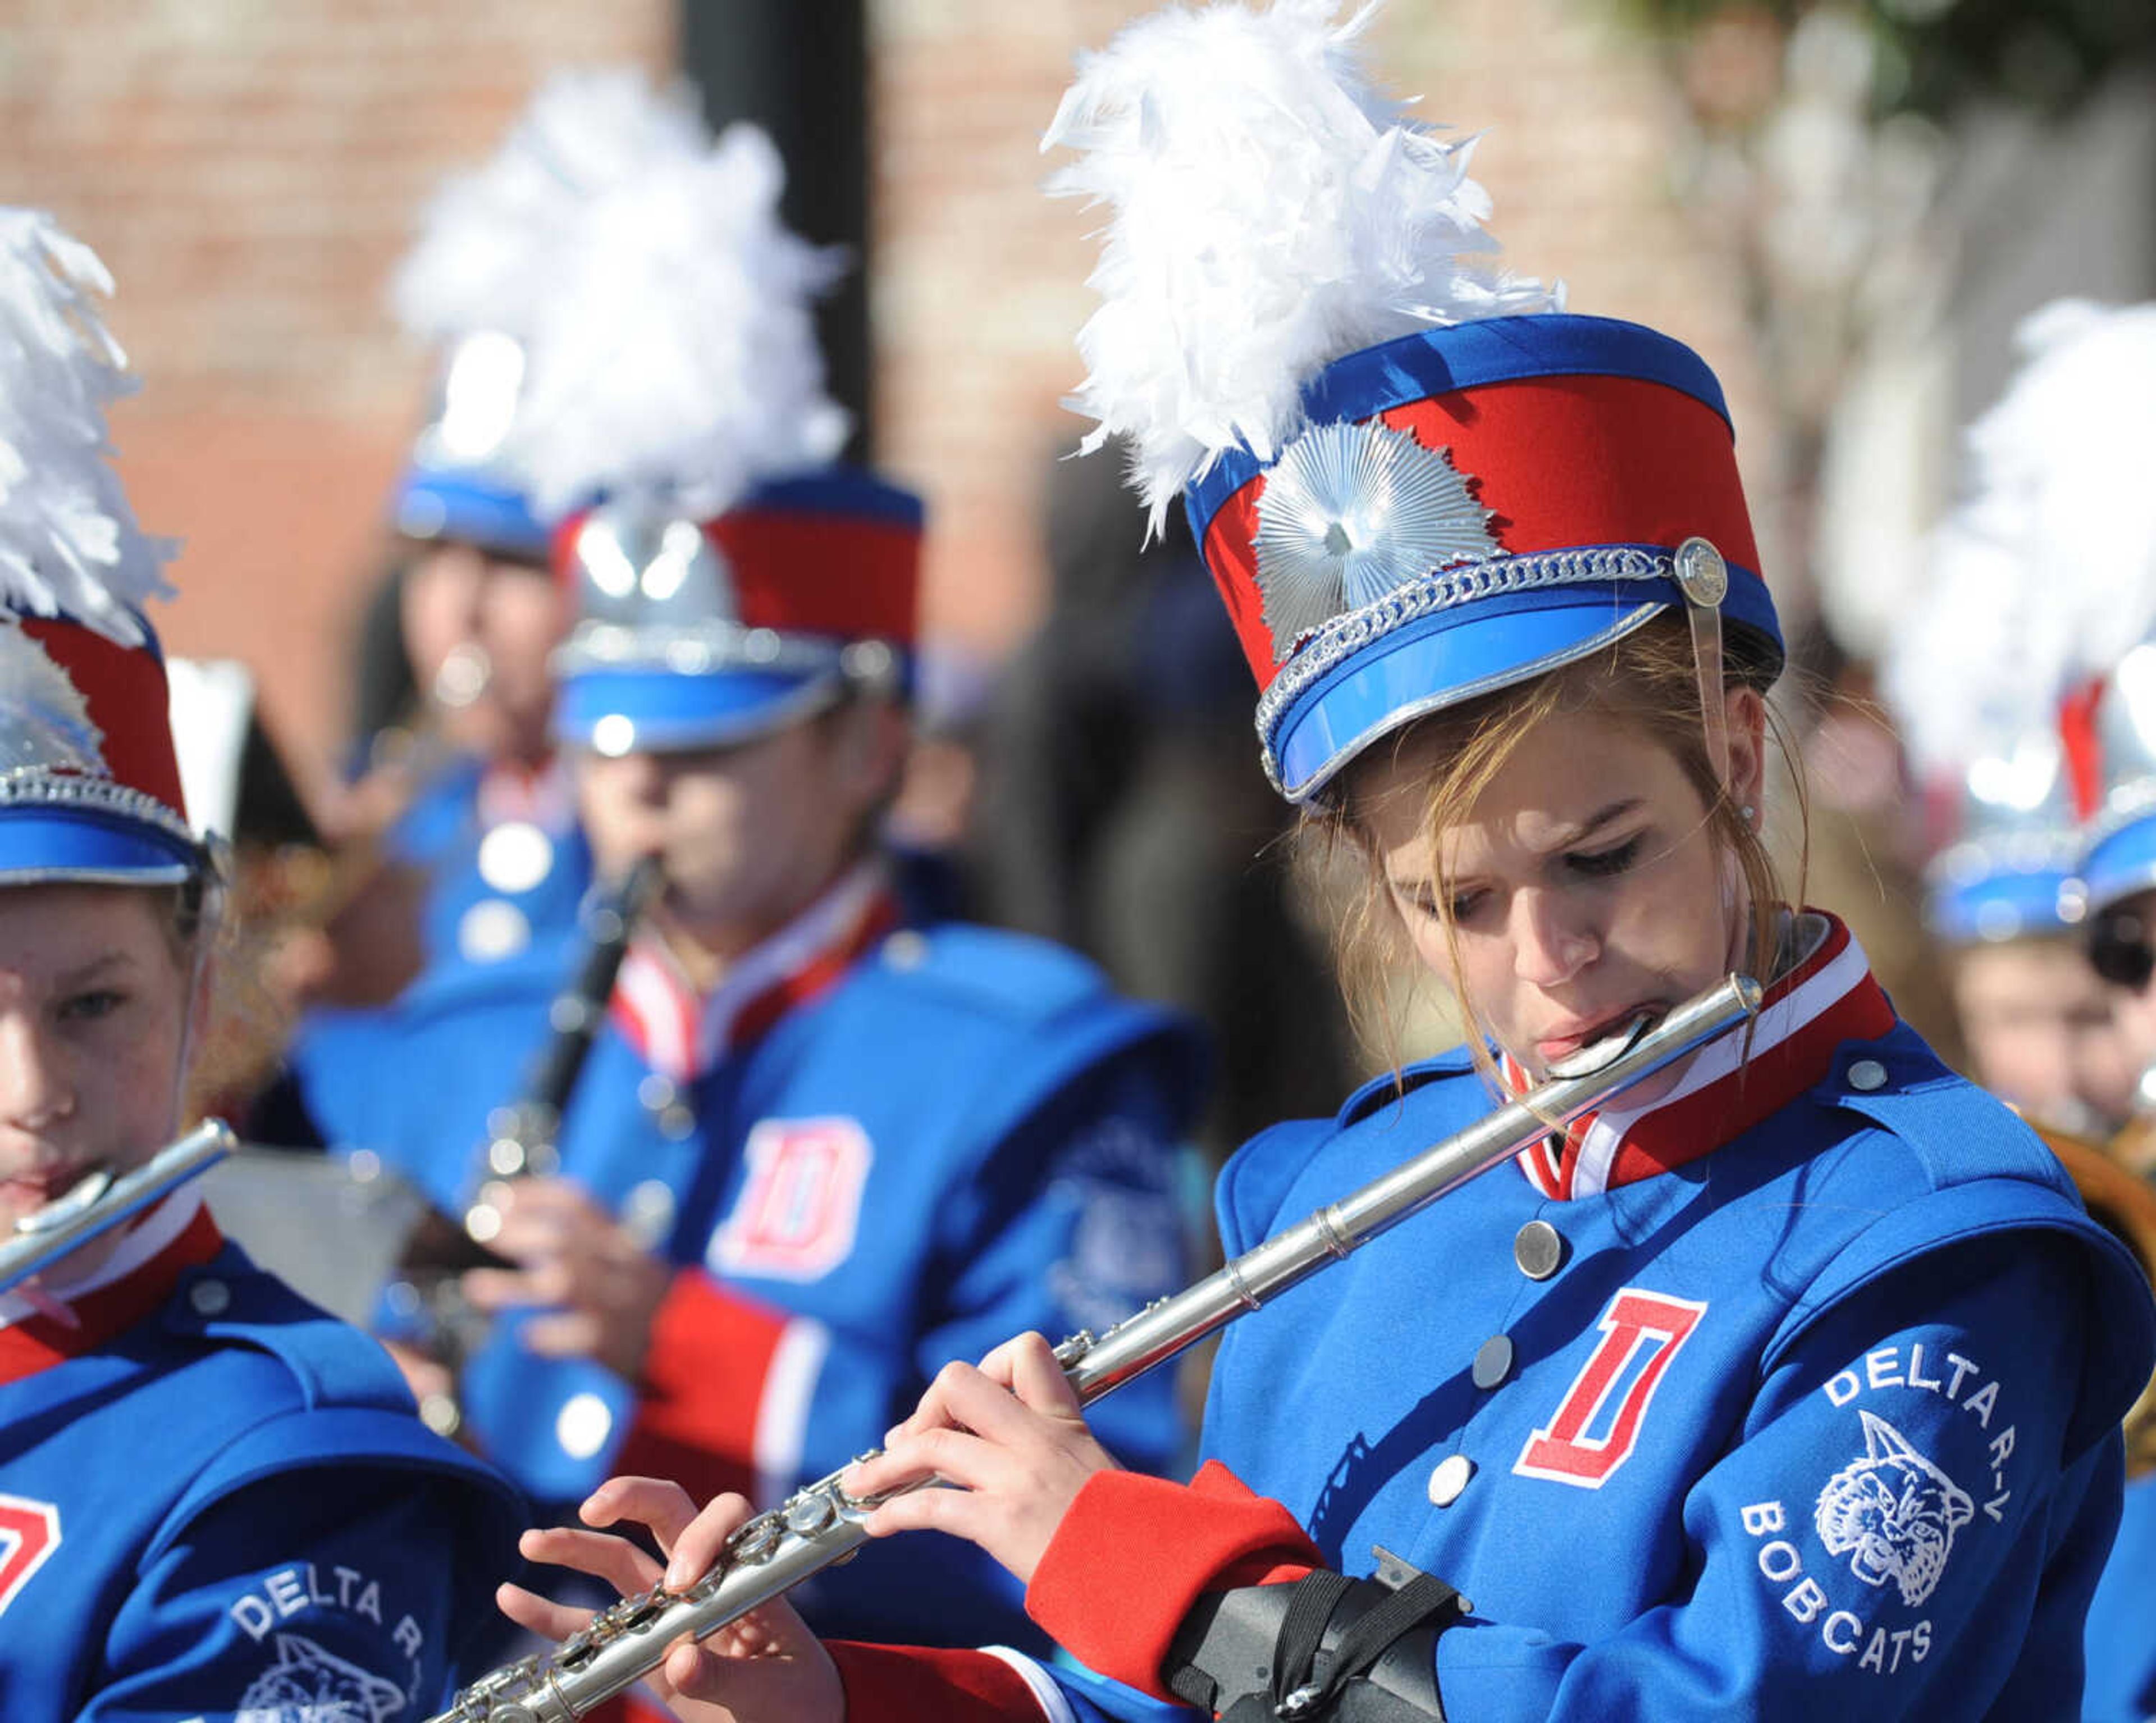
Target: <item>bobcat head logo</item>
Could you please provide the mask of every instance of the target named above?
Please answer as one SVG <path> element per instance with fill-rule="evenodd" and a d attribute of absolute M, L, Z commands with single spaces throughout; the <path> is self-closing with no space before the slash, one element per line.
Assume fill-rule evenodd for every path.
<path fill-rule="evenodd" d="M 405 1708 L 405 1694 L 398 1685 L 330 1654 L 312 1641 L 295 1634 L 275 1635 L 276 1661 L 250 1684 L 241 1700 L 234 1723 L 386 1723 Z"/>
<path fill-rule="evenodd" d="M 1860 1408 L 1867 1453 L 1834 1474 L 1819 1496 L 1815 1515 L 1816 1528 L 1829 1554 L 1851 1553 L 1851 1568 L 1858 1578 L 1875 1587 L 1893 1581 L 1905 1605 L 1920 1606 L 1935 1590 L 1950 1553 L 1954 1533 L 1974 1518 L 1974 1500 L 1884 1420 Z"/>

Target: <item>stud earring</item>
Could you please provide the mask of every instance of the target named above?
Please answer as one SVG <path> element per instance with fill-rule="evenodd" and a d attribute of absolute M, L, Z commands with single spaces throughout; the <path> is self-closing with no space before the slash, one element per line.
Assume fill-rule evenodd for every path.
<path fill-rule="evenodd" d="M 1756 825 L 1758 817 L 1758 809 L 1751 805 L 1746 805 L 1741 810 L 1741 817 L 1744 825 L 1748 827 Z"/>

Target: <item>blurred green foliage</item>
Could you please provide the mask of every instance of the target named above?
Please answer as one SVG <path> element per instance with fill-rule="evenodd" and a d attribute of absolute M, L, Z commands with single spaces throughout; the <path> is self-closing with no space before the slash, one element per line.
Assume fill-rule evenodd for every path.
<path fill-rule="evenodd" d="M 1876 51 L 1873 104 L 1876 112 L 1914 111 L 1940 117 L 1981 100 L 2005 100 L 2056 118 L 2072 111 L 2113 72 L 2135 66 L 2156 67 L 2156 0 L 1842 0 L 1871 30 Z M 1656 32 L 1684 39 L 1712 23 L 1732 23 L 1748 17 L 1785 30 L 1824 0 L 1619 0 L 1625 9 Z"/>

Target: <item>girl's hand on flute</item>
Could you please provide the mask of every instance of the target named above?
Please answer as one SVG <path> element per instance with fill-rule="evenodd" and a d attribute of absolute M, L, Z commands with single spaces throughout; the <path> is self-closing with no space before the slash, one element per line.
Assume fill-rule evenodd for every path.
<path fill-rule="evenodd" d="M 645 1681 L 685 1723 L 843 1723 L 844 1702 L 838 1671 L 819 1642 L 784 1601 L 774 1599 L 698 1642 L 680 1639 Z M 747 1499 L 732 1494 L 716 1498 L 699 1514 L 680 1485 L 648 1478 L 616 1478 L 599 1486 L 578 1510 L 586 1525 L 598 1529 L 631 1521 L 647 1526 L 670 1560 L 665 1569 L 629 1540 L 598 1530 L 554 1528 L 526 1531 L 519 1546 L 527 1559 L 591 1574 L 628 1597 L 646 1592 L 663 1580 L 672 1589 L 686 1589 L 715 1563 L 726 1537 L 752 1515 Z M 562 1605 L 515 1585 L 503 1585 L 496 1596 L 504 1613 L 521 1626 L 550 1639 L 565 1638 L 590 1621 L 593 1611 Z"/>
<path fill-rule="evenodd" d="M 844 1487 L 855 1497 L 871 1496 L 930 1475 L 954 1488 L 923 1489 L 896 1499 L 874 1510 L 865 1523 L 872 1536 L 929 1527 L 970 1540 L 1028 1583 L 1065 1512 L 1090 1477 L 1117 1463 L 1094 1438 L 1048 1340 L 1030 1332 L 996 1348 L 978 1368 L 956 1362 L 942 1371 L 912 1415 L 888 1434 L 884 1453 L 848 1470 Z"/>

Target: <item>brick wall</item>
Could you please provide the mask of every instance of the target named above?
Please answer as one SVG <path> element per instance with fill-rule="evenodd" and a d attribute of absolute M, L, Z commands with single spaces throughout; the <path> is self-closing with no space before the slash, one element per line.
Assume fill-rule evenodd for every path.
<path fill-rule="evenodd" d="M 425 381 L 425 360 L 399 341 L 383 306 L 383 285 L 422 201 L 443 173 L 489 151 L 547 68 L 561 60 L 667 62 L 673 14 L 668 0 L 472 0 L 440 6 L 403 0 L 13 0 L 0 23 L 0 201 L 47 206 L 100 252 L 119 283 L 110 319 L 146 383 L 115 416 L 123 470 L 145 526 L 187 542 L 174 575 L 183 594 L 159 619 L 175 651 L 237 655 L 257 666 L 278 732 L 307 757 L 325 759 L 344 721 L 341 640 L 377 558 L 376 527 Z"/>
<path fill-rule="evenodd" d="M 1098 46 L 1149 6 L 1116 0 L 886 0 L 872 6 L 879 246 L 874 306 L 880 349 L 879 435 L 883 459 L 927 490 L 937 513 L 930 563 L 932 622 L 993 645 L 1025 628 L 1042 589 L 1034 501 L 1048 453 L 1082 426 L 1056 404 L 1080 373 L 1071 337 L 1095 302 L 1083 284 L 1095 255 L 1084 211 L 1039 194 L 1049 162 L 1034 148 L 1081 46 Z M 1421 94 L 1427 117 L 1486 132 L 1474 170 L 1496 201 L 1492 224 L 1516 270 L 1568 281 L 1573 310 L 1635 318 L 1675 333 L 1700 348 L 1729 389 L 1756 512 L 1771 517 L 1775 462 L 1731 254 L 1671 198 L 1669 164 L 1686 136 L 1679 99 L 1649 49 L 1609 22 L 1614 7 L 1589 0 L 1395 0 L 1375 34 L 1378 57 L 1401 94 Z"/>
<path fill-rule="evenodd" d="M 424 362 L 395 338 L 381 294 L 418 205 L 444 172 L 484 156 L 547 68 L 563 60 L 667 63 L 675 33 L 670 0 L 14 0 L 0 18 L 0 200 L 45 204 L 101 251 L 121 283 L 111 318 L 148 382 L 116 424 L 127 477 L 146 524 L 187 541 L 165 630 L 177 650 L 235 653 L 258 666 L 280 731 L 311 757 L 325 757 L 343 721 L 341 638 L 377 556 L 376 522 L 421 392 Z M 1081 46 L 1100 44 L 1143 7 L 1117 0 L 871 0 L 880 445 L 889 465 L 927 488 L 935 507 L 930 625 L 988 651 L 1009 645 L 1029 625 L 1042 584 L 1033 516 L 1045 458 L 1078 426 L 1056 404 L 1076 375 L 1071 336 L 1088 311 L 1086 219 L 1039 195 L 1038 139 Z M 1643 318 L 1699 345 L 1732 388 L 1757 493 L 1770 463 L 1729 258 L 1667 198 L 1666 166 L 1683 138 L 1675 100 L 1646 50 L 1612 30 L 1601 0 L 1397 0 L 1377 39 L 1401 90 L 1424 93 L 1428 114 L 1491 131 L 1476 160 L 1515 265 L 1569 280 L 1576 308 Z"/>

